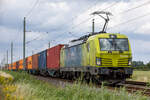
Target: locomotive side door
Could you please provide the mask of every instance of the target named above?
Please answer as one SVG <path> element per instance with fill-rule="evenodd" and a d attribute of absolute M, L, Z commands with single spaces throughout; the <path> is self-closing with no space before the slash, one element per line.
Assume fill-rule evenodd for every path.
<path fill-rule="evenodd" d="M 87 63 L 89 66 L 93 66 L 95 63 L 95 57 L 94 59 L 95 55 L 95 48 L 94 41 L 91 41 L 87 43 Z"/>
<path fill-rule="evenodd" d="M 95 58 L 95 44 L 93 40 L 91 42 L 90 40 L 89 51 L 89 64 L 90 66 L 94 66 L 95 64 L 96 59 Z"/>

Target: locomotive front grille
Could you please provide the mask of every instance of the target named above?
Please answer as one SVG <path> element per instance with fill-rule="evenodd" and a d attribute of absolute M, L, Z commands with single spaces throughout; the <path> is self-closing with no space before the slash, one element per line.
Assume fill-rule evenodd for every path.
<path fill-rule="evenodd" d="M 118 66 L 128 66 L 128 59 L 118 59 Z"/>
<path fill-rule="evenodd" d="M 102 66 L 112 66 L 113 64 L 112 63 L 112 59 L 104 58 L 101 59 Z"/>

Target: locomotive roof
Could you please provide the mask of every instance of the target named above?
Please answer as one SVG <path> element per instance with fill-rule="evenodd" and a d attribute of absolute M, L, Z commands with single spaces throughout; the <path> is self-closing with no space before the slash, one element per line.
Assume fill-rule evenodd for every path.
<path fill-rule="evenodd" d="M 88 40 L 93 38 L 97 38 L 95 37 L 100 38 L 110 38 L 110 35 L 114 35 L 118 38 L 126 38 L 128 37 L 123 34 L 115 33 L 103 33 L 101 34 L 93 35 L 88 38 Z"/>
<path fill-rule="evenodd" d="M 125 35 L 117 33 L 96 33 L 92 34 L 93 33 L 86 35 L 85 35 L 77 39 L 70 41 L 68 48 L 69 47 L 76 45 L 81 44 L 89 40 L 91 40 L 97 38 L 110 38 L 110 35 L 114 35 L 118 37 L 116 38 L 127 38 Z"/>
<path fill-rule="evenodd" d="M 127 38 L 124 34 L 116 33 L 96 33 L 92 34 L 93 33 L 86 35 L 85 35 L 77 39 L 71 41 L 71 42 L 82 41 L 80 40 L 84 41 L 89 40 L 87 39 L 95 37 L 106 38 L 110 38 L 110 35 L 116 35 L 118 39 L 119 38 Z"/>

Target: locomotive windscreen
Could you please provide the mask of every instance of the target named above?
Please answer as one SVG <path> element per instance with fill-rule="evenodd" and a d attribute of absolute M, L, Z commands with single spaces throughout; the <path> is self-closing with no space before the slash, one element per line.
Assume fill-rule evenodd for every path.
<path fill-rule="evenodd" d="M 104 39 L 99 39 L 100 43 L 100 50 L 103 51 L 128 51 L 129 50 L 128 39 L 123 39 L 109 38 L 102 38 Z"/>

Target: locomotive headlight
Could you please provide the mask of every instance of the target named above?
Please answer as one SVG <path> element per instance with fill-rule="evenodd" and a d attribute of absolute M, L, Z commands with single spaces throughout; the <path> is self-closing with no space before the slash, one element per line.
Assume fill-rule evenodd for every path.
<path fill-rule="evenodd" d="M 131 65 L 132 63 L 132 59 L 129 59 L 128 61 L 128 65 Z"/>
<path fill-rule="evenodd" d="M 100 58 L 96 58 L 96 63 L 99 67 L 101 64 L 101 59 Z"/>

